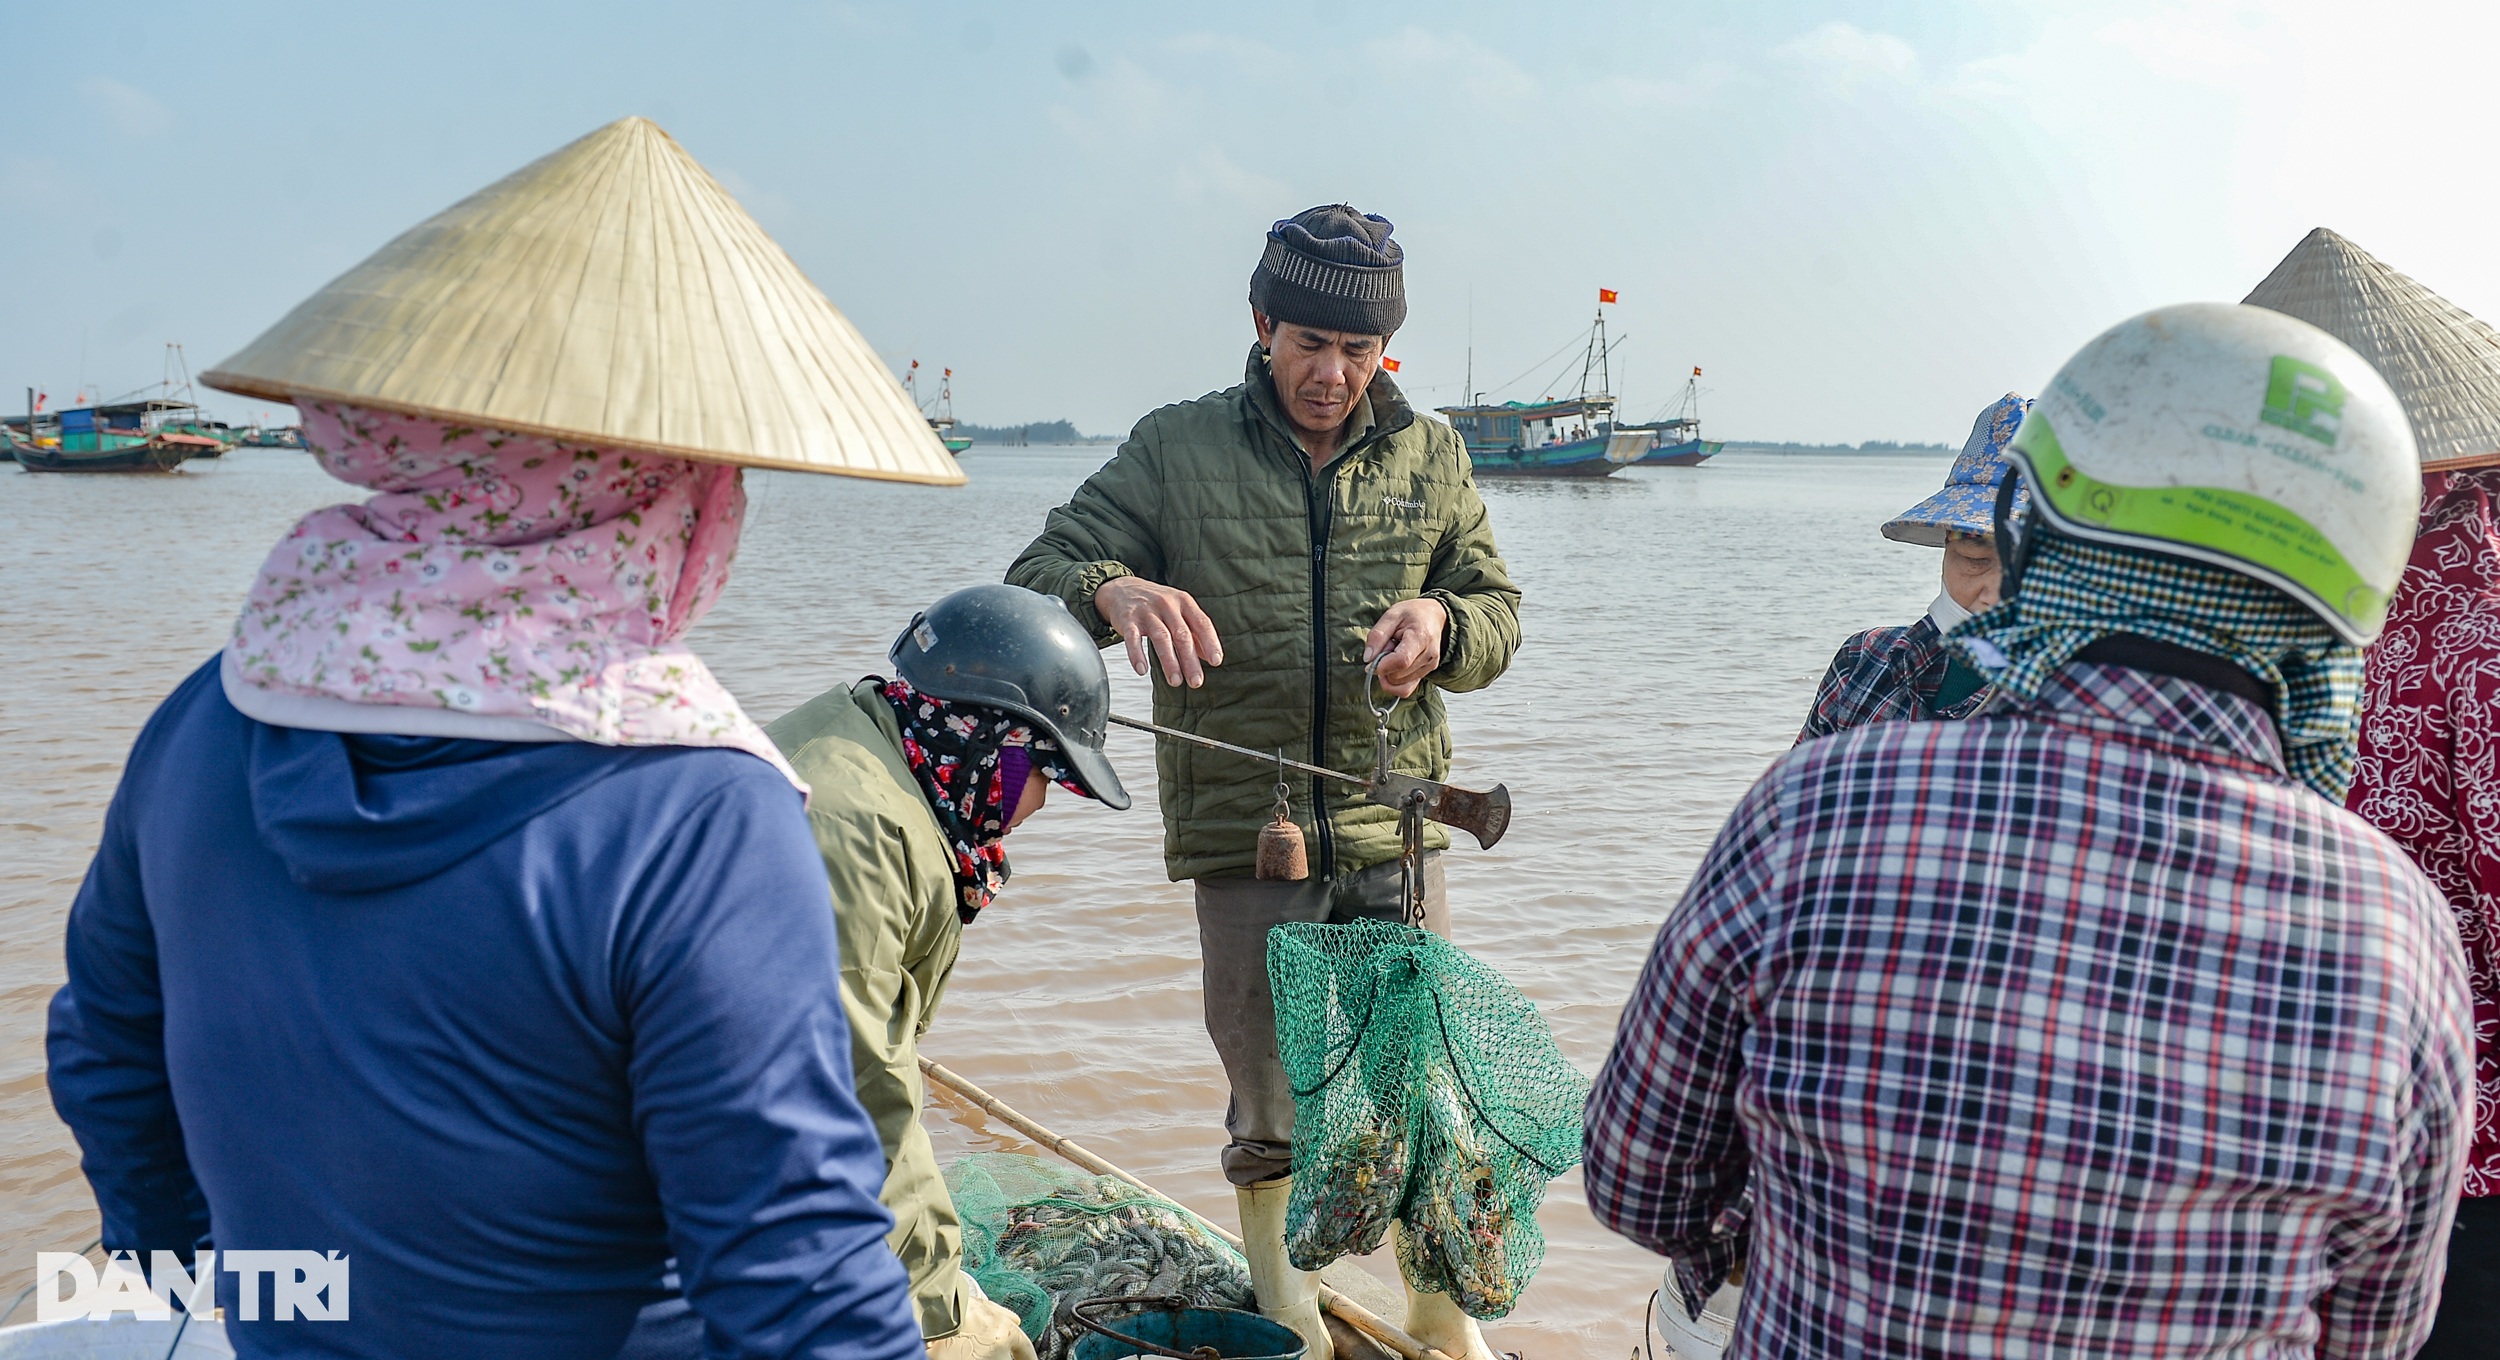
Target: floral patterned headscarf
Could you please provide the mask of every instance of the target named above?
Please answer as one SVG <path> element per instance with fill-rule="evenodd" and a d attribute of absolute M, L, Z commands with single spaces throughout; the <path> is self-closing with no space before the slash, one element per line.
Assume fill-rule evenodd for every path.
<path fill-rule="evenodd" d="M 276 693 L 531 720 L 579 739 L 606 745 L 723 747 L 748 751 L 770 762 L 804 792 L 806 787 L 731 694 L 678 639 L 710 608 L 728 579 L 746 501 L 736 468 L 606 449 L 334 404 L 299 402 L 307 443 L 330 474 L 381 493 L 361 504 L 332 506 L 307 514 L 266 558 L 229 643 L 228 658 L 245 683 Z"/>
<path fill-rule="evenodd" d="M 952 853 L 960 920 L 968 925 L 993 899 L 1011 875 L 1002 842 L 1028 770 L 1036 770 L 1063 788 L 1090 798 L 1055 744 L 1018 716 L 988 705 L 947 701 L 920 693 L 904 680 L 883 681 L 880 692 L 894 710 L 902 733 L 904 757 L 928 798 Z"/>

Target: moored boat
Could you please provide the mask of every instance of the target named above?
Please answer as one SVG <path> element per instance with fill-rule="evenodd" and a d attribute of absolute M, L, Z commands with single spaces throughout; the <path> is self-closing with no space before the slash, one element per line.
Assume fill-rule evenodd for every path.
<path fill-rule="evenodd" d="M 972 436 L 956 433 L 958 423 L 952 410 L 951 395 L 951 368 L 942 369 L 941 390 L 933 408 L 920 402 L 917 386 L 918 360 L 911 360 L 904 378 L 904 387 L 916 406 L 921 406 L 924 417 L 950 455 L 959 455 L 969 449 L 975 441 Z"/>
<path fill-rule="evenodd" d="M 296 426 L 270 427 L 255 425 L 244 431 L 240 442 L 245 447 L 296 449 L 305 449 L 301 427 Z"/>
<path fill-rule="evenodd" d="M 1723 450 L 1724 442 L 1704 440 L 1700 436 L 1700 420 L 1698 414 L 1698 381 L 1700 370 L 1697 366 L 1688 381 L 1677 417 L 1653 421 L 1641 427 L 1657 431 L 1657 444 L 1638 460 L 1641 465 L 1693 466 Z"/>
<path fill-rule="evenodd" d="M 1721 451 L 1724 446 L 1724 441 L 1711 441 L 1694 438 L 1671 444 L 1661 444 L 1639 460 L 1640 465 L 1653 466 L 1695 466 Z"/>
<path fill-rule="evenodd" d="M 100 449 L 71 449 L 18 445 L 15 460 L 27 471 L 81 473 L 172 472 L 191 458 L 216 456 L 224 451 L 214 440 L 202 436 L 162 432 L 143 441 Z"/>
<path fill-rule="evenodd" d="M 201 457 L 218 457 L 243 443 L 243 434 L 225 422 L 193 419 L 169 422 L 161 428 L 167 433 L 189 435 L 207 440 L 213 448 L 195 455 Z"/>
<path fill-rule="evenodd" d="M 29 472 L 170 472 L 191 458 L 220 456 L 227 448 L 218 438 L 182 429 L 197 409 L 192 403 L 153 399 L 62 410 L 45 423 L 31 412 L 26 417 L 9 419 L 16 461 Z M 29 438 L 17 441 L 13 428 L 27 429 Z"/>
<path fill-rule="evenodd" d="M 1616 400 L 1610 391 L 1610 367 L 1603 306 L 1614 294 L 1602 290 L 1600 304 L 1587 340 L 1578 395 L 1563 399 L 1437 407 L 1463 439 L 1475 473 L 1490 476 L 1604 477 L 1648 454 L 1657 444 L 1658 434 L 1650 428 L 1615 424 Z"/>
<path fill-rule="evenodd" d="M 1477 475 L 1565 477 L 1604 477 L 1642 456 L 1655 440 L 1650 432 L 1612 426 L 1612 399 L 1578 397 L 1557 401 L 1438 408 L 1463 438 Z"/>

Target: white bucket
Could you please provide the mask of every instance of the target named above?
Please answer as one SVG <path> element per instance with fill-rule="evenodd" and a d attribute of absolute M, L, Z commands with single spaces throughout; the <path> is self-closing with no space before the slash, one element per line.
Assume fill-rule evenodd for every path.
<path fill-rule="evenodd" d="M 107 1322 L 81 1318 L 0 1328 L 0 1360 L 231 1360 L 234 1354 L 220 1321 L 193 1319 L 186 1328 L 180 1316 L 171 1321 L 142 1321 L 121 1316 Z"/>

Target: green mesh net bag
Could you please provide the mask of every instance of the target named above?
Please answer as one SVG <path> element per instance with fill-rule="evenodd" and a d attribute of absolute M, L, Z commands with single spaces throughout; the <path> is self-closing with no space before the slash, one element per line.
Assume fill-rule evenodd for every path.
<path fill-rule="evenodd" d="M 1200 1306 L 1249 1309 L 1252 1296 L 1246 1265 L 1234 1249 L 1179 1205 L 1112 1177 L 1087 1175 L 1027 1155 L 976 1152 L 960 1159 L 947 1171 L 946 1182 L 961 1221 L 965 1269 L 993 1301 L 1017 1313 L 1041 1360 L 1060 1360 L 1083 1331 L 1068 1309 L 1089 1298 L 1154 1294 L 1179 1295 Z"/>
<path fill-rule="evenodd" d="M 1286 1244 L 1295 1267 L 1315 1271 L 1339 1256 L 1375 1251 L 1395 1221 L 1402 1272 L 1418 1290 L 1447 1293 L 1472 1317 L 1506 1316 L 1542 1261 L 1546 1243 L 1534 1216 L 1549 1181 L 1578 1164 L 1589 1079 L 1564 1060 L 1544 1020 L 1515 988 L 1485 964 L 1429 932 L 1390 922 L 1361 921 L 1345 925 L 1287 924 L 1270 932 L 1269 957 L 1280 1053 L 1297 1101 Z"/>

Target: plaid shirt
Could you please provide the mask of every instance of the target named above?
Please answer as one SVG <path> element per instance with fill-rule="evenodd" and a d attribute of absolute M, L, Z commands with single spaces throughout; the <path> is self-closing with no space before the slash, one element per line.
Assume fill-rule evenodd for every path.
<path fill-rule="evenodd" d="M 1953 660 L 1933 619 L 1924 615 L 1910 626 L 1870 629 L 1849 637 L 1840 647 L 1818 688 L 1798 742 L 1873 723 L 1900 720 L 1959 719 L 1976 712 L 1990 695 L 1986 686 L 1947 708 L 1935 705 Z"/>
<path fill-rule="evenodd" d="M 1954 723 L 1884 723 L 1802 746 L 1776 762 L 1734 811 L 1651 954 L 1587 1109 L 1585 1187 L 1596 1216 L 1632 1239 L 1716 1277 L 1745 1247 L 1710 1227 L 1750 1175 L 1757 1199 L 1734 1357 L 1902 1356 L 2409 1357 L 2432 1322 L 2471 1108 L 2470 1004 L 2453 926 L 2438 893 L 2394 844 L 2285 774 L 2273 725 L 2258 706 L 2163 675 L 2078 663 L 2054 676 L 2038 701 Z"/>

